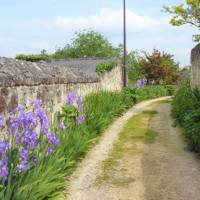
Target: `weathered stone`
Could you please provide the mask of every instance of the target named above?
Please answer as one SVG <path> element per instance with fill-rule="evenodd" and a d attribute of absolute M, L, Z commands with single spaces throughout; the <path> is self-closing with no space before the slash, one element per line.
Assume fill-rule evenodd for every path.
<path fill-rule="evenodd" d="M 193 87 L 198 86 L 196 87 L 200 87 L 200 44 L 199 44 L 194 48 L 192 49 L 191 56 L 192 72 L 192 78 L 191 83 Z"/>
<path fill-rule="evenodd" d="M 12 91 L 10 94 L 10 99 L 9 97 L 10 101 L 8 103 L 7 110 L 8 112 L 12 112 L 14 109 L 15 108 L 17 107 L 18 103 L 18 96 L 16 92 L 17 91 Z"/>
<path fill-rule="evenodd" d="M 94 65 L 97 61 L 92 60 L 91 63 L 93 63 L 92 70 L 94 71 L 87 71 L 87 73 L 77 67 L 70 68 L 69 66 L 61 65 L 50 65 L 46 63 L 34 63 L 5 58 L 0 58 L 0 113 L 6 114 L 14 109 L 18 103 L 23 104 L 28 108 L 31 108 L 33 103 L 37 99 L 43 99 L 43 105 L 49 116 L 53 119 L 57 110 L 65 103 L 67 95 L 70 91 L 74 91 L 80 95 L 84 96 L 88 94 L 93 92 L 97 92 L 101 90 L 108 90 L 110 91 L 121 90 L 122 86 L 122 75 L 121 66 L 118 66 L 111 71 L 102 75 L 99 75 L 95 73 Z M 87 62 L 91 62 L 88 60 L 84 64 L 86 67 Z M 78 61 L 79 67 L 81 66 L 79 59 Z M 74 60 L 73 63 L 77 63 Z"/>
<path fill-rule="evenodd" d="M 7 88 L 2 88 L 1 91 L 1 95 L 6 96 L 10 93 L 9 92 Z"/>
<path fill-rule="evenodd" d="M 70 68 L 63 65 L 50 65 L 46 63 L 35 63 L 24 61 L 12 59 L 4 58 L 0 58 L 0 87 L 6 87 L 26 85 L 29 86 L 44 84 L 48 84 L 75 83 L 79 82 L 82 83 L 90 81 L 91 82 L 98 82 L 99 78 L 97 74 L 93 73 L 94 74 L 87 74 L 80 70 L 76 68 Z"/>
<path fill-rule="evenodd" d="M 5 98 L 2 96 L 0 96 L 0 112 L 1 114 L 5 112 L 6 111 L 6 107 L 7 107 Z"/>

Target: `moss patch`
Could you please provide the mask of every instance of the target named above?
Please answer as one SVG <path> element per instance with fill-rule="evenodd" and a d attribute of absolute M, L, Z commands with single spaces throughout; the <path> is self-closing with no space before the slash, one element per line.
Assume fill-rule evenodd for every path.
<path fill-rule="evenodd" d="M 127 178 L 123 176 L 126 169 L 121 169 L 116 172 L 119 176 L 115 176 L 117 165 L 118 167 L 118 162 L 122 162 L 124 157 L 130 156 L 134 154 L 141 153 L 141 151 L 137 146 L 138 143 L 147 143 L 149 144 L 154 142 L 157 135 L 157 133 L 151 129 L 150 129 L 149 125 L 152 118 L 156 113 L 157 115 L 157 111 L 152 110 L 148 110 L 143 112 L 142 113 L 132 117 L 127 123 L 121 132 L 119 136 L 119 139 L 114 146 L 113 150 L 110 153 L 109 157 L 105 160 L 103 161 L 102 168 L 102 172 L 97 178 L 95 182 L 95 185 L 100 185 L 104 182 L 111 183 L 115 185 L 117 185 L 120 181 L 120 184 L 123 184 L 123 179 L 125 185 L 127 181 Z M 120 177 L 119 173 L 122 173 Z"/>

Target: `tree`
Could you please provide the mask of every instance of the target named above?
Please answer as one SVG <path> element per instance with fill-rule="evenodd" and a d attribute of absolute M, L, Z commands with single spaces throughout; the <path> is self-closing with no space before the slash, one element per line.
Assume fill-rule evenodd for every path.
<path fill-rule="evenodd" d="M 128 70 L 128 75 L 130 82 L 134 84 L 140 77 L 141 76 L 140 63 L 140 59 L 139 52 L 137 51 L 131 51 L 131 52 L 127 54 L 127 58 Z"/>
<path fill-rule="evenodd" d="M 162 82 L 166 84 L 171 84 L 177 81 L 179 69 L 179 64 L 174 61 L 173 56 L 164 52 L 162 52 L 162 53 L 155 49 L 154 50 L 152 54 L 149 54 L 145 52 L 143 52 L 144 56 L 141 60 L 140 62 L 141 72 L 146 78 L 148 81 L 149 83 L 152 79 L 153 80 L 158 84 Z"/>
<path fill-rule="evenodd" d="M 200 29 L 200 0 L 186 0 L 186 5 L 182 4 L 178 4 L 178 5 L 170 7 L 168 6 L 164 6 L 163 9 L 164 12 L 172 14 L 173 16 L 170 21 L 170 23 L 174 26 L 180 26 L 185 24 L 189 24 L 196 27 L 199 31 Z M 195 35 L 194 37 L 194 41 L 199 42 L 200 40 L 200 35 Z"/>
<path fill-rule="evenodd" d="M 111 57 L 119 55 L 120 49 L 118 48 L 113 47 L 111 43 L 101 34 L 92 30 L 85 30 L 78 33 L 76 31 L 75 36 L 75 37 L 71 39 L 71 43 L 66 45 L 64 48 L 60 49 L 57 50 L 54 55 L 55 57 L 70 58 L 75 58 L 94 57 Z"/>

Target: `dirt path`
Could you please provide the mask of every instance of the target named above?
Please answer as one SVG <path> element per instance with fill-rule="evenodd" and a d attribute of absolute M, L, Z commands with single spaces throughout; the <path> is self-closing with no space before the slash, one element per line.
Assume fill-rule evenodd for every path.
<path fill-rule="evenodd" d="M 100 142 L 87 156 L 80 165 L 80 166 L 71 178 L 70 184 L 69 199 L 72 200 L 200 200 L 200 161 L 191 153 L 185 150 L 185 144 L 181 135 L 181 131 L 177 128 L 172 127 L 172 120 L 170 116 L 170 106 L 166 103 L 161 103 L 156 106 L 152 106 L 154 102 L 164 99 L 164 97 L 156 100 L 144 102 L 137 105 L 131 109 L 122 117 L 116 120 L 110 128 L 105 133 Z M 108 179 L 100 184 L 96 184 L 96 179 L 102 174 L 102 164 L 104 160 L 106 160 L 109 154 L 118 138 L 118 134 L 123 128 L 129 118 L 143 111 L 151 109 L 151 108 L 159 112 L 152 120 L 150 125 L 152 129 L 158 133 L 157 137 L 154 143 L 150 144 L 146 144 L 141 142 L 136 142 L 134 149 L 120 159 L 117 163 L 115 170 L 111 173 L 112 181 Z"/>

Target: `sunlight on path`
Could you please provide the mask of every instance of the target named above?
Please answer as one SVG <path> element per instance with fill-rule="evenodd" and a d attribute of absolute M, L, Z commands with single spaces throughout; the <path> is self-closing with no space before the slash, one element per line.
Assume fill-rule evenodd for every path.
<path fill-rule="evenodd" d="M 173 121 L 170 116 L 170 105 L 166 102 L 162 103 L 157 101 L 158 103 L 154 104 L 155 100 L 139 104 L 130 110 L 122 117 L 116 120 L 112 126 L 107 130 L 99 144 L 95 146 L 83 161 L 78 169 L 71 178 L 69 199 L 74 200 L 164 200 L 200 200 L 200 161 L 195 157 L 193 153 L 187 151 L 186 146 L 182 137 L 180 129 L 172 127 Z M 150 112 L 148 110 L 156 110 L 157 112 Z M 145 109 L 149 112 L 142 113 Z M 141 113 L 133 118 L 137 113 Z M 124 129 L 123 128 L 128 121 L 128 123 Z"/>

